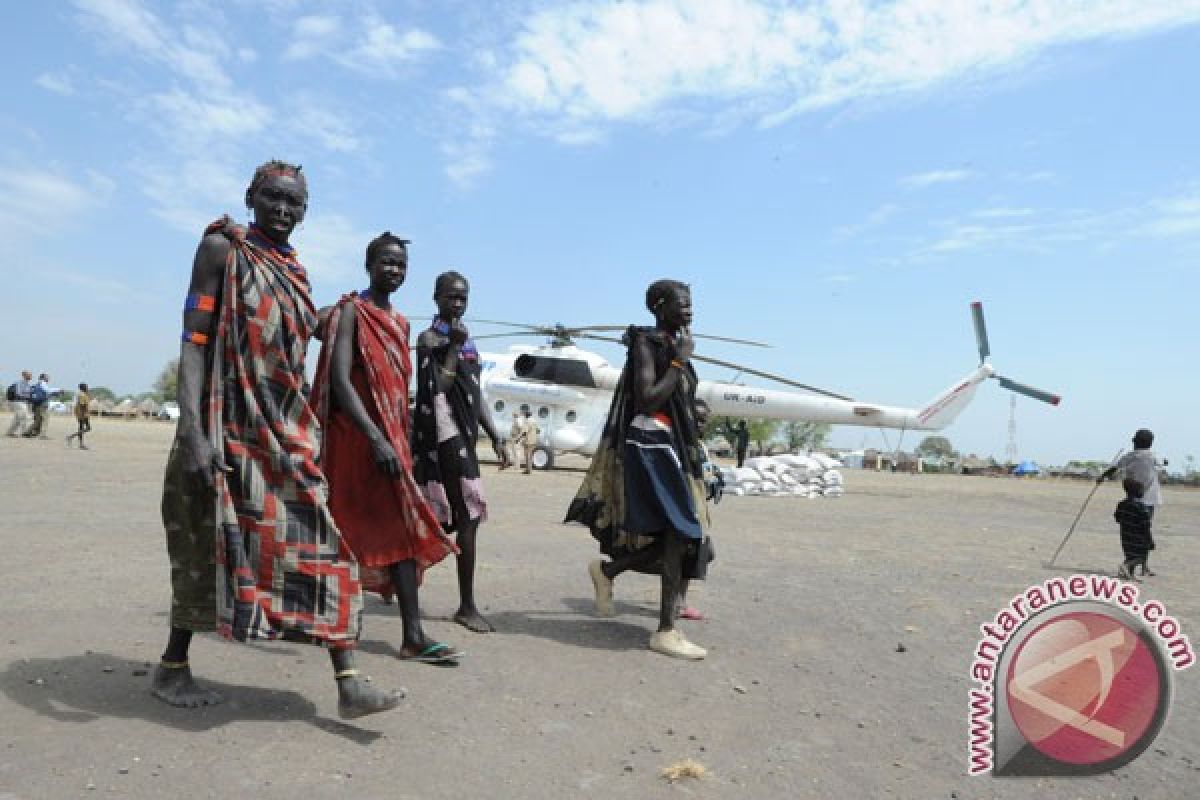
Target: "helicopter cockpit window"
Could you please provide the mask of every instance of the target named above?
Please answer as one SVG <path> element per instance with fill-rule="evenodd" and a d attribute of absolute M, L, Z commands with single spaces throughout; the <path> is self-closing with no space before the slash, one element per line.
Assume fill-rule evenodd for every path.
<path fill-rule="evenodd" d="M 538 411 L 538 417 L 541 419 L 545 419 L 549 417 L 550 412 L 547 407 L 541 407 Z"/>
<path fill-rule="evenodd" d="M 565 416 L 565 421 L 568 423 L 574 423 L 577 418 L 577 413 L 573 410 L 569 410 Z"/>
<path fill-rule="evenodd" d="M 494 404 L 494 410 L 498 413 L 503 412 L 506 406 L 505 402 L 502 400 L 497 400 Z"/>
<path fill-rule="evenodd" d="M 589 365 L 584 360 L 521 354 L 514 363 L 514 370 L 518 377 L 582 387 L 594 388 L 596 384 Z"/>

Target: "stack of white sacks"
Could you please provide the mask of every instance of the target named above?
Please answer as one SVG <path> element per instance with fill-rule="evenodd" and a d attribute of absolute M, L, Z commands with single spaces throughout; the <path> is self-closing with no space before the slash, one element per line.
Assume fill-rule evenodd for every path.
<path fill-rule="evenodd" d="M 839 461 L 823 454 L 801 455 L 786 454 L 777 456 L 764 456 L 747 459 L 743 468 L 721 467 L 721 473 L 725 482 L 725 493 L 740 496 L 750 495 L 756 496 L 838 497 L 844 494 L 843 477 L 838 468 L 843 466 Z"/>

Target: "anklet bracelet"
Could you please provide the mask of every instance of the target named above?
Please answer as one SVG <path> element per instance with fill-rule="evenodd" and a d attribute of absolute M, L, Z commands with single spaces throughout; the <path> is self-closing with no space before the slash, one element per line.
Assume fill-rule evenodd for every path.
<path fill-rule="evenodd" d="M 360 674 L 358 669 L 347 669 L 335 673 L 335 680 L 340 680 L 344 678 L 356 677 Z"/>
<path fill-rule="evenodd" d="M 181 669 L 189 667 L 189 662 L 185 660 L 180 662 L 171 662 L 163 660 L 160 662 L 160 666 L 167 669 Z"/>

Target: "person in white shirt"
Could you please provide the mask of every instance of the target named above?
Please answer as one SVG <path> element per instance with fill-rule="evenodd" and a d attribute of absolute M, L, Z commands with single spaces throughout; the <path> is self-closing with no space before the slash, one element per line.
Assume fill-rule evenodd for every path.
<path fill-rule="evenodd" d="M 1154 440 L 1153 432 L 1145 428 L 1137 430 L 1132 439 L 1134 450 L 1122 456 L 1097 479 L 1097 484 L 1113 477 L 1120 473 L 1137 481 L 1143 488 L 1141 502 L 1147 509 L 1152 521 L 1156 510 L 1163 502 L 1158 470 L 1168 464 L 1165 460 L 1159 462 L 1151 450 Z M 1143 575 L 1155 575 L 1147 569 L 1144 559 L 1141 563 Z"/>
<path fill-rule="evenodd" d="M 10 400 L 10 404 L 13 414 L 13 418 L 6 436 L 14 438 L 25 435 L 32 421 L 30 406 L 30 401 L 32 373 L 25 369 L 21 374 L 21 379 L 14 384 L 14 391 Z"/>

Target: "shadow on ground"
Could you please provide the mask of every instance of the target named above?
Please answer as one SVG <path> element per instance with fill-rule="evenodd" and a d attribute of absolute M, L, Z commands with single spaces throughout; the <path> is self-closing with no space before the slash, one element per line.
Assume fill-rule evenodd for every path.
<path fill-rule="evenodd" d="M 594 616 L 592 599 L 563 598 L 563 603 L 569 610 L 557 611 L 538 610 L 534 611 L 513 610 L 488 613 L 488 618 L 495 626 L 497 635 L 524 635 L 552 641 L 571 646 L 613 651 L 643 649 L 655 626 L 642 623 L 635 623 L 622 620 L 621 616 L 657 617 L 657 614 L 643 607 L 616 602 L 616 616 L 612 618 L 598 618 Z"/>
<path fill-rule="evenodd" d="M 216 706 L 194 709 L 173 708 L 153 698 L 149 690 L 153 665 L 104 653 L 90 653 L 85 655 L 16 661 L 0 673 L 0 690 L 15 702 L 41 715 L 60 722 L 82 724 L 105 718 L 139 719 L 189 732 L 207 731 L 237 721 L 304 722 L 326 732 L 365 746 L 381 738 L 383 734 L 319 716 L 313 703 L 297 692 L 228 684 L 202 679 L 201 684 L 224 695 L 225 702 Z"/>

